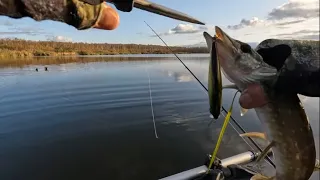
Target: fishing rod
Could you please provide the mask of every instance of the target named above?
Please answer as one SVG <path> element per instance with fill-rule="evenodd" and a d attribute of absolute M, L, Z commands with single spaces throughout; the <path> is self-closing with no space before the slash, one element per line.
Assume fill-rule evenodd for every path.
<path fill-rule="evenodd" d="M 97 5 L 105 1 L 106 2 L 111 3 L 115 6 L 117 10 L 124 12 L 131 12 L 134 7 L 138 9 L 146 11 L 170 18 L 179 20 L 192 23 L 203 25 L 205 25 L 205 23 L 200 21 L 193 17 L 189 15 L 184 13 L 156 3 L 146 0 L 80 0 L 82 1 L 89 4 L 93 5 Z"/>
<path fill-rule="evenodd" d="M 185 64 L 173 51 L 167 44 L 155 31 L 146 21 L 144 21 L 146 24 L 155 34 L 165 45 L 171 52 L 182 64 L 191 74 L 199 83 L 208 93 L 208 90 L 206 86 L 204 86 L 204 85 L 196 76 Z M 242 126 L 231 116 L 230 117 L 231 119 L 238 128 L 244 133 L 246 133 L 246 132 Z M 263 151 L 259 146 L 259 145 L 255 143 L 255 142 L 252 138 L 248 137 L 248 138 L 253 145 L 261 152 Z M 269 157 L 270 156 L 266 156 L 265 160 L 266 159 L 275 169 L 275 164 L 273 162 Z M 229 113 L 228 112 L 222 105 L 222 109 L 225 113 Z"/>

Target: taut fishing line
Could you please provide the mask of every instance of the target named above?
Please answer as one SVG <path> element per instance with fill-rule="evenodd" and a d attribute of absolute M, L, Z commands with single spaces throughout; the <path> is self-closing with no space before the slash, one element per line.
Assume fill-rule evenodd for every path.
<path fill-rule="evenodd" d="M 220 134 L 219 132 L 218 142 L 217 140 L 216 146 L 212 154 L 212 156 L 209 164 L 208 169 L 212 169 L 211 168 L 215 159 L 217 155 L 218 150 L 221 144 L 223 135 L 224 135 L 225 131 L 230 119 L 233 107 L 233 104 L 236 96 L 239 91 L 237 91 L 234 95 L 233 100 L 232 100 L 230 108 L 225 118 L 225 120 L 222 127 Z"/>
<path fill-rule="evenodd" d="M 208 94 L 208 89 L 203 84 L 194 74 L 184 63 L 173 51 L 166 43 L 154 30 L 146 21 L 144 21 L 145 23 L 154 33 L 165 45 L 171 52 L 182 64 L 190 73 L 199 83 L 204 89 Z M 231 116 L 230 117 L 231 119 L 236 126 L 244 133 L 246 133 L 246 132 L 242 126 Z M 252 138 L 248 137 L 247 137 L 254 146 L 261 152 L 263 151 L 255 142 Z M 275 165 L 269 157 L 270 156 L 266 156 L 265 160 L 271 165 L 275 168 Z M 228 113 L 228 112 L 222 105 L 222 109 L 227 115 Z M 237 131 L 239 135 L 240 133 L 233 127 L 235 126 L 231 126 Z M 242 138 L 246 143 L 246 141 L 242 136 Z M 231 124 L 230 121 L 229 123 Z"/>
<path fill-rule="evenodd" d="M 151 85 L 151 79 L 149 74 L 148 67 L 145 68 L 145 69 L 147 73 L 148 79 L 149 92 L 150 102 L 152 116 L 154 131 L 155 137 L 158 139 L 159 138 L 157 132 L 156 126 L 154 113 L 153 106 L 152 94 Z M 145 61 L 146 63 L 147 65 L 147 61 Z"/>

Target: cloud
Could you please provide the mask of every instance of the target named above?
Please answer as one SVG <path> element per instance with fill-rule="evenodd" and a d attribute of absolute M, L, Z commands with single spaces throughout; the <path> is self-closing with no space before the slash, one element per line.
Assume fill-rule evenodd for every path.
<path fill-rule="evenodd" d="M 162 36 L 166 36 L 176 34 L 193 34 L 205 31 L 206 30 L 212 29 L 215 27 L 211 26 L 202 26 L 191 24 L 178 24 L 178 25 L 171 29 L 167 32 L 161 33 L 158 35 Z M 152 37 L 155 37 L 157 35 L 152 35 Z"/>
<path fill-rule="evenodd" d="M 292 39 L 309 40 L 319 40 L 319 31 L 317 30 L 299 30 L 301 31 L 297 31 L 290 33 L 283 33 L 275 35 L 279 38 L 288 39 Z"/>
<path fill-rule="evenodd" d="M 260 23 L 261 23 L 265 22 L 263 20 L 259 20 L 257 17 L 253 17 L 251 20 L 243 19 L 241 20 L 239 24 L 233 25 L 229 25 L 227 28 L 234 30 L 240 29 L 245 27 L 248 26 L 254 26 Z"/>
<path fill-rule="evenodd" d="M 0 35 L 10 35 L 21 34 L 25 34 L 23 33 L 17 32 L 3 31 L 1 33 L 0 31 Z"/>
<path fill-rule="evenodd" d="M 212 35 L 216 34 L 214 26 L 217 25 L 225 31 L 229 35 L 234 38 L 247 43 L 254 48 L 262 41 L 269 38 L 311 40 L 319 40 L 319 17 L 319 0 L 287 0 L 286 4 L 281 2 L 277 5 L 268 9 L 262 17 L 254 16 L 252 18 L 240 17 L 238 23 L 221 25 L 215 24 L 207 25 L 203 26 L 191 24 L 179 24 L 163 32 L 159 33 L 159 35 L 166 36 L 172 36 L 166 41 L 176 41 L 180 45 L 188 47 L 201 47 L 205 46 L 205 42 L 201 32 L 206 31 Z M 183 35 L 183 41 L 178 41 L 182 38 L 177 35 Z"/>
<path fill-rule="evenodd" d="M 242 19 L 238 24 L 222 27 L 230 36 L 241 41 L 246 42 L 260 42 L 264 40 L 269 38 L 273 38 L 305 40 L 319 40 L 319 0 L 288 0 L 287 2 L 272 9 L 266 13 L 265 18 L 261 19 L 255 17 L 249 20 L 247 19 Z"/>
<path fill-rule="evenodd" d="M 295 36 L 294 38 L 291 36 L 290 35 L 286 36 L 283 36 L 280 38 L 285 39 L 292 39 L 307 40 L 319 40 L 319 34 L 313 34 L 309 35 L 305 35 Z"/>
<path fill-rule="evenodd" d="M 58 35 L 59 36 L 50 36 L 46 39 L 50 41 L 63 42 L 72 42 L 72 38 L 62 36 Z"/>
<path fill-rule="evenodd" d="M 6 31 L 0 32 L 0 35 L 28 35 L 32 36 L 49 34 L 49 33 L 43 31 L 43 29 L 32 27 L 11 27 L 11 25 L 9 25 L 8 31 Z"/>
<path fill-rule="evenodd" d="M 6 20 L 5 22 L 1 23 L 1 25 L 8 26 L 13 26 L 13 25 L 10 21 Z"/>
<path fill-rule="evenodd" d="M 191 24 L 178 24 L 178 25 L 170 30 L 169 29 L 169 33 L 178 34 L 186 34 L 199 32 L 199 28 L 198 28 L 195 26 Z"/>
<path fill-rule="evenodd" d="M 291 21 L 285 22 L 277 23 L 274 25 L 282 26 L 294 24 L 300 23 L 306 20 L 293 20 L 295 21 Z"/>
<path fill-rule="evenodd" d="M 273 9 L 268 15 L 268 19 L 271 20 L 281 20 L 287 18 L 310 18 L 319 17 L 319 0 L 296 0 L 294 1 L 292 0 L 280 6 Z"/>
<path fill-rule="evenodd" d="M 307 34 L 311 33 L 311 34 L 315 35 L 319 34 L 319 31 L 315 30 L 299 30 L 301 31 L 297 31 L 292 33 L 284 33 L 276 35 L 280 37 L 282 36 L 286 36 L 295 35 Z"/>
<path fill-rule="evenodd" d="M 273 9 L 267 14 L 267 18 L 264 20 L 260 20 L 259 18 L 255 17 L 249 20 L 247 19 L 242 19 L 239 24 L 233 25 L 228 25 L 227 28 L 231 30 L 238 30 L 247 27 L 254 27 L 258 25 L 267 26 L 283 26 L 300 23 L 305 21 L 311 18 L 319 18 L 319 0 L 288 0 L 290 1 L 277 7 Z"/>

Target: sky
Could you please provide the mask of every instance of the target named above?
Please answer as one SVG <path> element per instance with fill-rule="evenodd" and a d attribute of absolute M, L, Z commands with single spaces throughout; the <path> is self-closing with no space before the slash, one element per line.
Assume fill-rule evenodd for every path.
<path fill-rule="evenodd" d="M 160 39 L 156 37 L 144 22 L 145 21 L 170 45 L 187 46 L 204 45 L 205 40 L 202 34 L 205 30 L 213 36 L 215 32 L 213 27 L 218 26 L 224 30 L 232 37 L 244 42 L 253 43 L 258 43 L 267 38 L 292 39 L 302 39 L 319 40 L 319 0 L 231 0 L 203 0 L 199 1 L 191 0 L 149 0 L 151 1 L 188 14 L 207 24 L 205 25 L 197 25 L 161 16 L 137 9 L 135 9 L 131 12 L 123 12 L 119 11 L 120 20 L 120 24 L 117 29 L 110 31 L 96 29 L 78 30 L 71 26 L 60 22 L 48 20 L 42 21 L 36 21 L 30 18 L 14 19 L 4 16 L 0 16 L 0 38 L 18 38 L 30 40 L 43 41 L 49 40 L 56 41 L 65 41 L 95 43 L 124 43 L 147 44 L 154 44 L 163 45 Z"/>

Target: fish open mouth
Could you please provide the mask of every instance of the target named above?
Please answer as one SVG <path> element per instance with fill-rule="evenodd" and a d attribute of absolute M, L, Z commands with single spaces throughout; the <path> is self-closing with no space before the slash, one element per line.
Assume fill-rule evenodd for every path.
<path fill-rule="evenodd" d="M 217 38 L 223 41 L 224 33 L 223 32 L 219 27 L 215 26 L 216 36 Z"/>
<path fill-rule="evenodd" d="M 250 46 L 238 40 L 232 38 L 227 34 L 220 28 L 216 26 L 215 28 L 216 34 L 216 53 L 224 73 L 227 77 L 229 81 L 236 80 L 246 81 L 246 82 L 270 78 L 274 78 L 276 73 L 276 69 L 260 63 L 263 62 L 262 59 L 258 59 L 259 57 L 255 55 Z"/>
<path fill-rule="evenodd" d="M 237 41 L 230 37 L 220 28 L 216 26 L 215 25 L 216 37 L 216 50 L 217 58 L 218 58 L 221 65 L 223 74 L 225 75 L 230 82 L 234 82 L 237 78 L 238 79 L 241 73 L 237 67 L 235 66 L 235 62 L 240 55 L 241 55 L 239 50 L 240 46 L 240 45 Z"/>
<path fill-rule="evenodd" d="M 228 48 L 232 48 L 232 47 L 236 48 L 240 48 L 238 43 L 233 39 L 226 34 L 222 29 L 217 26 L 215 26 L 216 35 L 217 39 L 217 41 L 221 41 L 219 42 L 223 44 Z"/>
<path fill-rule="evenodd" d="M 227 35 L 222 29 L 216 26 L 215 28 L 216 34 L 216 48 L 217 54 L 220 58 L 221 61 L 230 61 L 240 55 L 238 50 L 239 50 L 241 45 L 235 40 Z"/>

